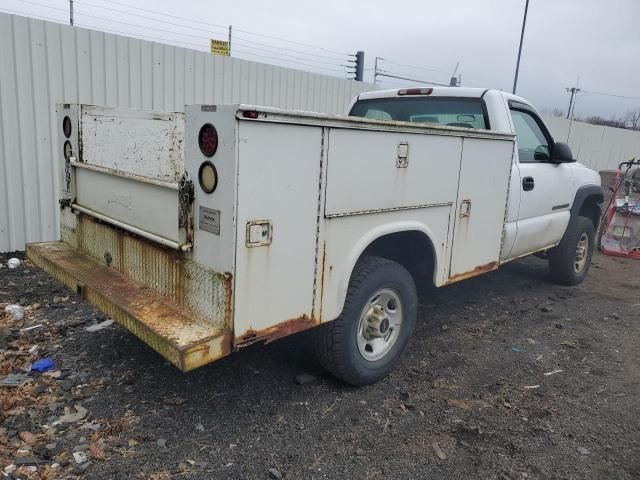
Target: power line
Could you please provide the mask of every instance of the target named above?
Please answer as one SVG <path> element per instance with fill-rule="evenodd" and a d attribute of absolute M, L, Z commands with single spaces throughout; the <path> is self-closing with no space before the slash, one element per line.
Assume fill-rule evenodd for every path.
<path fill-rule="evenodd" d="M 204 40 L 208 42 L 211 38 L 200 35 L 196 35 L 163 28 L 159 28 L 138 24 L 130 23 L 115 19 L 90 14 L 83 12 L 76 12 L 79 14 L 88 17 L 129 26 L 157 31 Z M 248 48 L 265 51 L 292 58 L 326 64 L 335 66 L 337 62 L 345 60 L 334 58 L 335 62 L 329 62 L 318 60 L 311 58 L 302 58 L 284 53 L 281 53 L 276 50 L 283 50 L 297 52 L 296 50 L 284 49 L 279 47 L 267 48 L 271 45 L 266 45 L 263 47 L 255 47 L 251 44 L 262 45 L 260 43 L 242 39 L 238 39 L 234 36 L 234 43 L 241 44 Z M 298 52 L 302 55 L 305 55 L 311 57 L 315 57 L 318 55 L 308 54 L 305 52 Z"/>
<path fill-rule="evenodd" d="M 585 90 L 582 90 L 583 93 L 597 95 L 603 96 L 607 96 L 625 99 L 638 100 L 640 100 L 640 97 L 636 97 L 607 93 L 597 92 Z"/>
<path fill-rule="evenodd" d="M 262 58 L 276 60 L 282 62 L 287 62 L 302 65 L 324 70 L 337 72 L 341 73 L 345 73 L 345 71 L 336 68 L 322 67 L 298 61 L 292 60 L 288 60 L 270 56 L 258 54 L 244 50 L 240 50 L 236 49 L 235 52 L 238 52 L 257 57 Z"/>
<path fill-rule="evenodd" d="M 201 35 L 195 35 L 176 31 L 172 30 L 168 30 L 165 28 L 159 28 L 126 22 L 119 20 L 114 19 L 101 16 L 94 15 L 80 11 L 76 11 L 76 14 L 96 19 L 120 24 L 133 27 L 138 28 L 153 30 L 177 35 L 206 40 L 207 42 L 211 39 L 209 37 L 205 37 Z"/>
<path fill-rule="evenodd" d="M 332 53 L 339 55 L 345 55 L 353 57 L 354 55 L 349 53 L 336 51 L 328 49 L 314 45 L 285 39 L 278 37 L 262 34 L 256 33 L 241 29 L 237 29 L 237 31 L 247 34 L 280 41 L 298 45 L 303 46 L 314 48 L 327 52 Z"/>
<path fill-rule="evenodd" d="M 126 22 L 119 20 L 89 14 L 82 12 L 77 12 L 79 15 L 92 18 L 120 24 L 137 28 L 141 28 L 189 37 L 208 42 L 210 39 L 206 37 L 174 31 L 136 24 Z M 318 64 L 329 65 L 333 67 L 339 66 L 334 62 L 329 62 L 290 55 L 286 53 L 282 53 L 264 48 L 256 47 L 246 44 L 242 41 L 234 39 L 234 43 L 239 44 L 247 48 L 264 51 L 272 55 L 278 55 L 300 61 L 305 62 L 312 62 Z M 192 43 L 180 42 L 189 45 L 196 45 Z M 204 48 L 202 45 L 198 45 L 199 48 Z M 308 65 L 308 63 L 303 63 L 304 65 Z M 280 57 L 276 59 L 282 60 Z M 170 42 L 170 41 L 165 39 L 165 41 Z M 270 58 L 275 58 L 271 56 Z"/>
<path fill-rule="evenodd" d="M 443 74 L 450 75 L 451 73 L 450 71 L 446 71 L 433 68 L 419 66 L 406 64 L 393 61 L 382 58 L 379 58 L 385 62 L 394 64 L 400 66 L 428 71 L 433 72 L 441 73 Z"/>
<path fill-rule="evenodd" d="M 154 19 L 154 18 L 118 9 L 103 6 L 83 1 L 79 2 L 76 0 L 76 4 L 92 6 L 93 7 L 115 12 L 122 13 L 145 19 L 167 24 L 183 28 L 186 28 L 203 32 L 210 34 L 212 33 L 210 29 L 203 29 L 187 25 L 184 25 L 169 21 L 160 19 Z M 224 27 L 225 34 L 227 32 L 228 27 Z M 29 0 L 19 0 L 25 2 Z M 221 28 L 220 26 L 215 28 Z"/>
<path fill-rule="evenodd" d="M 147 40 L 158 41 L 164 43 L 184 45 L 192 47 L 201 48 L 206 48 L 205 46 L 188 42 L 183 42 L 175 40 L 169 40 L 165 38 L 148 35 L 144 34 L 144 35 L 101 27 L 91 25 L 83 23 L 82 24 L 76 23 L 77 27 L 78 26 L 96 31 L 102 31 L 115 34 L 127 36 L 132 36 L 140 39 Z"/>
<path fill-rule="evenodd" d="M 233 40 L 235 44 L 238 44 L 246 48 L 262 51 L 273 54 L 284 56 L 295 59 L 305 61 L 310 61 L 316 63 L 337 66 L 337 62 L 329 62 L 325 61 L 299 57 L 285 53 L 281 53 L 272 49 L 265 47 L 255 47 L 251 45 L 246 43 L 242 40 L 237 40 L 235 37 Z"/>
<path fill-rule="evenodd" d="M 242 45 L 246 48 L 265 51 L 271 55 L 259 54 L 245 50 L 236 50 L 240 52 L 260 58 L 265 58 L 285 63 L 291 63 L 322 70 L 344 73 L 344 70 L 316 65 L 317 64 L 328 65 L 334 67 L 339 66 L 334 63 L 317 60 L 308 58 L 304 58 L 269 50 L 259 47 L 254 47 L 250 45 Z M 208 37 L 199 36 L 176 31 L 141 25 L 82 12 L 77 12 L 77 14 L 91 18 L 120 24 L 136 28 L 140 28 L 174 34 L 209 41 Z M 163 37 L 136 34 L 119 30 L 110 29 L 84 24 L 85 28 L 100 29 L 117 34 L 134 36 L 142 39 L 146 38 L 167 43 L 172 43 L 205 50 L 206 46 L 190 42 L 184 42 L 176 40 L 170 40 Z M 66 9 L 43 4 L 29 0 L 19 0 L 25 3 L 60 11 L 67 12 Z M 275 57 L 274 55 L 280 55 L 288 58 Z M 82 4 L 93 5 L 83 1 Z M 176 26 L 187 27 L 175 24 Z M 135 17 L 140 15 L 133 14 Z M 156 19 L 149 18 L 151 21 Z"/>
<path fill-rule="evenodd" d="M 144 8 L 130 5 L 115 1 L 111 0 L 101 0 L 104 2 L 113 4 L 149 13 L 160 15 L 171 18 L 188 21 L 209 26 L 220 28 L 228 28 L 223 25 L 213 24 L 199 20 L 198 20 L 174 15 Z"/>
<path fill-rule="evenodd" d="M 203 32 L 207 34 L 206 40 L 208 41 L 212 32 L 209 30 L 181 24 L 134 13 L 119 9 L 107 7 L 84 1 L 79 2 L 76 0 L 76 4 L 103 9 L 109 11 L 131 15 L 135 17 L 179 27 Z M 205 37 L 190 34 L 173 30 L 166 30 L 166 28 L 160 28 L 135 24 L 116 19 L 99 16 L 84 12 L 78 12 L 88 17 L 134 27 L 170 33 L 178 35 L 200 39 L 205 39 Z M 252 47 L 249 45 L 244 45 L 249 48 L 253 48 L 262 50 L 266 47 L 284 50 L 308 57 L 315 57 L 342 62 L 344 59 L 302 51 L 284 47 L 266 44 L 249 39 L 239 35 L 241 41 L 261 46 L 259 47 Z M 215 28 L 225 29 L 225 34 L 228 27 L 190 19 L 173 15 L 165 14 L 151 10 L 131 6 L 130 8 L 188 21 L 209 25 Z M 66 9 L 51 6 L 29 0 L 18 0 L 24 3 L 66 12 Z M 305 59 L 303 60 L 332 65 L 336 63 L 323 62 L 313 59 Z M 253 35 L 262 35 L 251 32 L 235 29 L 238 31 Z M 119 5 L 125 5 L 118 2 L 109 2 Z M 294 58 L 298 58 L 291 55 L 285 55 Z M 282 41 L 288 41 L 283 39 L 278 39 Z M 238 38 L 237 34 L 234 38 Z"/>
<path fill-rule="evenodd" d="M 168 14 L 166 13 L 129 5 L 112 0 L 100 0 L 107 3 L 126 7 L 132 9 L 143 11 L 167 17 L 217 28 L 221 28 L 226 29 L 226 26 L 214 24 L 200 20 Z M 286 39 L 279 37 L 254 32 L 240 29 L 235 29 L 233 30 L 250 35 L 262 37 L 302 46 L 314 48 L 327 52 L 339 55 L 354 55 L 344 52 L 340 52 L 315 45 Z M 102 7 L 82 1 L 88 5 L 96 6 L 99 8 L 108 8 L 106 7 Z M 122 13 L 132 13 L 120 11 Z"/>
<path fill-rule="evenodd" d="M 159 41 L 163 43 L 175 43 L 189 47 L 204 48 L 203 46 L 192 43 L 173 40 L 169 40 L 165 38 L 158 37 L 147 35 L 143 35 L 106 28 L 101 27 L 97 27 L 83 23 L 76 23 L 78 26 L 90 29 L 127 36 L 132 36 L 144 40 Z M 342 70 L 319 66 L 297 61 L 261 55 L 246 51 L 240 50 L 235 50 L 238 52 L 257 57 L 275 60 L 281 63 L 287 63 L 301 65 L 323 71 L 327 71 L 341 73 L 345 72 Z"/>
<path fill-rule="evenodd" d="M 340 57 L 323 55 L 315 53 L 305 52 L 301 50 L 293 49 L 285 47 L 267 44 L 263 42 L 258 42 L 254 40 L 250 40 L 243 36 L 234 35 L 234 42 L 238 38 L 246 42 L 256 45 L 266 46 L 271 47 L 276 49 L 288 51 L 294 53 L 321 58 L 338 61 L 344 61 L 345 54 Z"/>
<path fill-rule="evenodd" d="M 186 28 L 206 33 L 210 36 L 212 32 L 208 30 L 158 19 L 134 13 L 102 6 L 83 1 L 81 2 L 75 2 L 80 4 L 103 9 L 110 11 L 132 15 L 136 17 L 175 26 L 182 28 Z M 301 51 L 283 47 L 268 45 L 266 46 L 289 51 L 302 55 L 323 58 L 338 61 L 343 61 L 342 59 L 311 53 Z M 104 18 L 106 17 L 93 16 L 95 18 L 101 19 L 136 27 L 152 29 L 153 30 L 166 31 L 166 29 L 162 29 L 129 23 L 118 20 Z M 235 35 L 234 40 L 238 38 L 246 42 L 262 46 L 262 43 L 247 39 L 242 36 Z M 205 38 L 200 36 L 192 35 L 183 32 L 169 31 L 178 35 L 189 36 L 197 38 Z M 211 24 L 211 26 L 218 28 L 224 28 L 226 33 L 228 27 Z M 35 3 L 28 0 L 19 0 L 31 3 Z M 87 16 L 92 17 L 91 14 L 83 13 Z M 140 9 L 144 11 L 149 11 L 146 9 Z M 243 31 L 237 29 L 234 31 Z M 205 22 L 196 22 L 199 23 L 207 23 Z M 181 19 L 184 17 L 176 17 Z"/>
<path fill-rule="evenodd" d="M 420 79 L 417 79 L 396 75 L 392 73 L 381 70 L 377 70 L 377 77 L 384 77 L 403 80 L 430 85 L 443 86 L 450 86 L 447 84 L 433 82 Z"/>
<path fill-rule="evenodd" d="M 273 60 L 287 64 L 295 64 L 313 68 L 317 70 L 334 72 L 346 74 L 344 69 L 334 68 L 340 66 L 335 63 L 345 59 L 334 58 L 273 45 L 265 44 L 241 37 L 238 43 L 248 49 L 266 52 L 270 55 L 261 54 L 246 50 L 234 50 L 236 52 L 255 57 Z M 90 18 L 132 27 L 174 34 L 199 40 L 204 40 L 208 42 L 211 38 L 193 34 L 138 24 L 78 11 L 77 14 Z M 132 36 L 137 38 L 176 44 L 204 50 L 206 46 L 187 41 L 171 40 L 163 37 L 127 32 L 121 30 L 105 28 L 87 24 L 82 24 L 87 28 L 104 31 L 116 34 Z M 205 32 L 210 35 L 211 31 L 196 28 L 117 9 L 102 6 L 87 2 L 75 2 L 79 4 L 130 15 L 136 17 L 184 28 Z M 60 11 L 67 13 L 67 9 L 47 5 L 29 0 L 18 0 L 24 3 Z M 332 58 L 335 62 L 329 62 L 306 57 Z M 291 51 L 303 56 L 298 56 L 282 53 L 277 50 Z M 153 13 L 159 13 L 150 10 L 134 7 L 130 7 Z M 180 17 L 164 14 L 168 16 L 182 19 L 185 17 Z M 225 27 L 209 24 L 213 26 L 227 29 Z M 254 32 L 243 31 L 250 34 Z M 257 47 L 250 44 L 261 45 Z M 110 2 L 121 5 L 117 2 Z"/>

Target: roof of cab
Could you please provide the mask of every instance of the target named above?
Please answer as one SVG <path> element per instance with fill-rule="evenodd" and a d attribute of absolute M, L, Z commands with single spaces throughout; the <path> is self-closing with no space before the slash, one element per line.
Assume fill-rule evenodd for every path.
<path fill-rule="evenodd" d="M 437 97 L 451 97 L 474 98 L 480 98 L 487 94 L 501 95 L 508 100 L 513 100 L 527 105 L 534 108 L 526 99 L 510 93 L 495 89 L 468 87 L 421 87 L 431 89 L 431 93 L 425 94 L 399 95 L 399 90 L 405 90 L 404 88 L 396 89 L 379 90 L 364 92 L 355 97 L 352 103 L 351 108 L 356 101 L 384 98 L 401 97 L 418 97 L 422 96 Z M 409 88 L 416 88 L 414 87 L 406 87 Z"/>
<path fill-rule="evenodd" d="M 436 96 L 457 97 L 474 98 L 480 98 L 489 89 L 483 88 L 455 87 L 428 87 L 433 91 L 427 95 L 433 97 Z M 386 90 L 380 90 L 361 93 L 358 97 L 359 100 L 394 97 L 399 96 L 398 92 L 404 89 L 388 89 Z M 413 96 L 428 96 L 419 94 L 417 95 L 410 95 Z"/>

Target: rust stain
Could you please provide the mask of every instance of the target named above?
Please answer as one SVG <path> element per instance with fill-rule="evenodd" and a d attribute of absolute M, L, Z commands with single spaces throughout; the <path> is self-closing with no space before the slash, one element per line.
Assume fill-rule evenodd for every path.
<path fill-rule="evenodd" d="M 266 344 L 289 335 L 303 331 L 318 325 L 320 322 L 305 314 L 301 316 L 293 319 L 287 320 L 271 327 L 261 330 L 256 330 L 250 329 L 240 337 L 235 338 L 234 345 L 236 349 L 244 347 L 262 341 Z"/>
<path fill-rule="evenodd" d="M 87 300 L 133 333 L 181 370 L 187 371 L 227 355 L 231 352 L 232 334 L 229 326 L 211 323 L 185 306 L 176 304 L 171 299 L 158 294 L 155 290 L 144 285 L 61 242 L 27 244 L 27 255 L 37 265 L 76 292 L 79 286 Z M 225 288 L 230 284 L 231 276 L 226 276 Z M 225 301 L 230 298 L 230 293 L 225 292 Z M 225 316 L 229 308 L 230 302 L 225 307 Z"/>
<path fill-rule="evenodd" d="M 223 274 L 224 292 L 224 325 L 230 329 L 233 329 L 232 300 L 233 281 L 233 277 L 230 272 L 226 272 Z M 228 345 L 231 345 L 231 338 Z"/>
<path fill-rule="evenodd" d="M 494 261 L 484 265 L 476 266 L 473 270 L 466 272 L 457 274 L 448 278 L 445 284 L 450 284 L 479 275 L 485 273 L 495 270 L 499 267 L 499 261 Z"/>
<path fill-rule="evenodd" d="M 320 285 L 320 294 L 319 317 L 319 322 L 321 322 L 323 317 L 323 309 L 324 287 L 325 266 L 326 262 L 326 240 L 323 243 L 323 251 L 321 264 Z"/>

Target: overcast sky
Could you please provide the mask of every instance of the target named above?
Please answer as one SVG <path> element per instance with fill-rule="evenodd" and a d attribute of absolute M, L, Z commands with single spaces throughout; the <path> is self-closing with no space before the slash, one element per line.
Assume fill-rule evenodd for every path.
<path fill-rule="evenodd" d="M 76 23 L 166 41 L 190 48 L 208 49 L 207 37 L 225 39 L 225 30 L 211 25 L 234 26 L 232 54 L 239 57 L 343 76 L 347 55 L 361 49 L 366 52 L 365 80 L 372 81 L 374 57 L 382 57 L 381 68 L 396 75 L 447 83 L 458 61 L 463 86 L 483 86 L 511 91 L 525 0 L 315 0 L 215 0 L 76 0 Z M 567 108 L 570 97 L 564 88 L 577 85 L 586 92 L 599 92 L 640 98 L 640 0 L 530 0 L 517 93 L 529 99 L 541 109 Z M 576 115 L 621 116 L 629 109 L 640 108 L 640 101 L 580 92 L 576 106 Z M 18 11 L 66 22 L 68 0 L 0 0 L 0 9 Z M 398 87 L 408 83 L 397 80 L 379 79 L 382 88 Z M 294 43 L 258 36 L 253 33 L 288 39 Z M 158 15 L 151 12 L 159 12 L 196 21 Z M 398 64 L 415 65 L 420 69 Z"/>

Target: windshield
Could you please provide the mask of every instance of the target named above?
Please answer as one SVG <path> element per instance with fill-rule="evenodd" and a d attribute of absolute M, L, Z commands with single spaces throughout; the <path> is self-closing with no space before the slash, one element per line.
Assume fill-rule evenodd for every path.
<path fill-rule="evenodd" d="M 391 97 L 357 101 L 350 112 L 351 116 L 362 117 L 379 120 L 393 120 L 469 128 L 484 129 L 488 128 L 484 114 L 482 100 L 478 98 L 413 97 Z"/>

